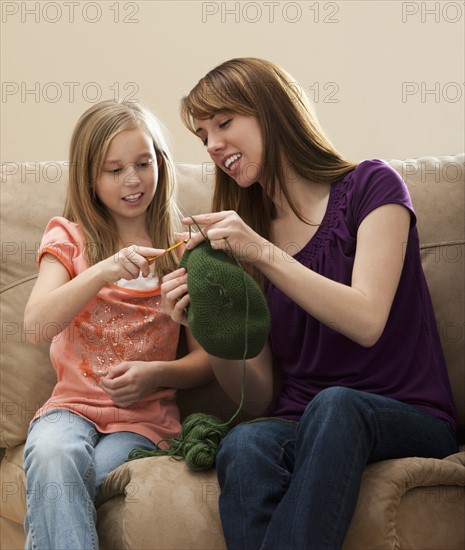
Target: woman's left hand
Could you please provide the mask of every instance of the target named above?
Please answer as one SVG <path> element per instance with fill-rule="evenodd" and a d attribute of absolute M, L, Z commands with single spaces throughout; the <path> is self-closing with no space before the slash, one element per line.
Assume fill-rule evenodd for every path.
<path fill-rule="evenodd" d="M 160 388 L 153 387 L 153 363 L 150 364 L 142 361 L 127 361 L 119 364 L 109 370 L 108 374 L 100 378 L 99 385 L 119 407 L 126 408 L 140 401 L 149 394 Z"/>

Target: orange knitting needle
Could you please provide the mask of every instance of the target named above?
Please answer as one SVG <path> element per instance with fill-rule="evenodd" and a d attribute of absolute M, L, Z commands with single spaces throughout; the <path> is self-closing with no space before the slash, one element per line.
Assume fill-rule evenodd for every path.
<path fill-rule="evenodd" d="M 151 257 L 147 258 L 147 260 L 149 264 L 156 260 L 158 258 L 162 257 L 165 253 L 169 252 L 183 244 L 187 243 L 189 239 L 185 239 L 177 243 L 166 249 L 162 255 L 156 256 Z"/>

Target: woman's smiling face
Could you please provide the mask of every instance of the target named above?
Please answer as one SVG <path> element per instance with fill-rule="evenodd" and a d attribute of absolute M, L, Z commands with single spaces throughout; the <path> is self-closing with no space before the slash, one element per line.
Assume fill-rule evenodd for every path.
<path fill-rule="evenodd" d="M 230 113 L 218 113 L 208 119 L 195 119 L 196 133 L 204 143 L 210 156 L 217 166 L 236 181 L 240 187 L 248 187 L 258 181 L 263 153 L 263 143 L 261 130 L 257 118 L 253 116 L 248 116 Z"/>

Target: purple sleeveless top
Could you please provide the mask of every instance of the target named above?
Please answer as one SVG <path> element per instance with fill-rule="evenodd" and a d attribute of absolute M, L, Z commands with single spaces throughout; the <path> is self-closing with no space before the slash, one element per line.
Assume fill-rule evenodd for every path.
<path fill-rule="evenodd" d="M 416 218 L 406 184 L 392 167 L 379 160 L 368 160 L 362 162 L 341 180 L 332 184 L 326 212 L 322 223 L 312 238 L 294 257 L 305 266 L 334 281 L 350 285 L 355 255 L 357 230 L 365 216 L 378 207 L 390 203 L 403 205 L 410 211 L 411 221 L 403 270 L 384 332 L 374 346 L 365 348 L 318 321 L 293 302 L 282 292 L 268 281 L 266 292 L 272 320 L 270 338 L 272 352 L 283 374 L 283 389 L 271 407 L 271 415 L 287 419 L 298 420 L 313 397 L 322 389 L 333 386 L 347 387 L 385 396 L 417 406 L 448 421 L 456 428 L 456 415 L 450 385 L 427 284 L 421 265 Z"/>

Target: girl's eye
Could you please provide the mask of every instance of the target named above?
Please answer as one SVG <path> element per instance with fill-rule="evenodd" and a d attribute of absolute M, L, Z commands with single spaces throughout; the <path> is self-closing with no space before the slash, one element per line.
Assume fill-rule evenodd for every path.
<path fill-rule="evenodd" d="M 225 128 L 230 124 L 231 120 L 232 119 L 229 119 L 219 124 L 220 129 Z"/>
<path fill-rule="evenodd" d="M 153 162 L 151 159 L 142 163 L 139 163 L 139 167 L 142 168 L 147 168 L 153 164 Z"/>
<path fill-rule="evenodd" d="M 115 168 L 117 169 L 109 170 L 110 173 L 115 174 L 116 174 L 122 171 L 122 168 Z"/>

